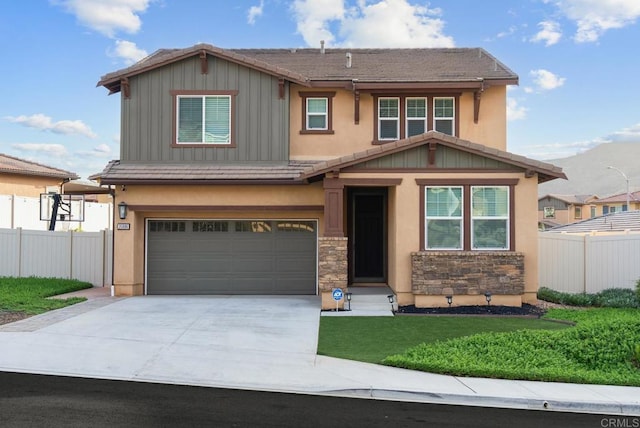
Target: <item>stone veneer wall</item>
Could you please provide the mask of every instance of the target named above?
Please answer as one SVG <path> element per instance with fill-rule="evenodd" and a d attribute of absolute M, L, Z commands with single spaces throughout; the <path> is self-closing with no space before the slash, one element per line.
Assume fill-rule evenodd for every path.
<path fill-rule="evenodd" d="M 345 290 L 348 284 L 347 244 L 349 239 L 345 237 L 318 237 L 318 283 L 320 292 L 329 292 L 335 288 L 341 288 Z"/>
<path fill-rule="evenodd" d="M 448 252 L 415 252 L 411 254 L 412 262 L 412 294 L 437 295 L 475 295 L 490 292 L 495 295 L 519 295 L 524 293 L 524 254 L 515 252 L 465 252 L 452 251 Z"/>

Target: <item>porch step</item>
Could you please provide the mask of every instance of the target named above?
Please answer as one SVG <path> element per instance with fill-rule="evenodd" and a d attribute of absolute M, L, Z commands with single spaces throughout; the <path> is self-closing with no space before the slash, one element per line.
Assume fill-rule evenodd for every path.
<path fill-rule="evenodd" d="M 394 316 L 387 296 L 393 293 L 390 288 L 383 286 L 375 286 L 371 287 L 350 287 L 347 291 L 352 293 L 351 303 L 345 301 L 345 311 L 323 311 L 321 316 Z M 394 301 L 394 310 L 398 307 Z M 350 307 L 351 310 L 346 310 Z"/>

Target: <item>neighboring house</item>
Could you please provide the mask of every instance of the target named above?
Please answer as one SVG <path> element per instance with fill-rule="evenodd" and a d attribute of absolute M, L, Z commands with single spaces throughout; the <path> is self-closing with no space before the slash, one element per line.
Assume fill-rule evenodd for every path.
<path fill-rule="evenodd" d="M 60 192 L 62 184 L 70 180 L 79 178 L 75 173 L 57 168 L 51 167 L 11 156 L 0 154 L 0 194 L 7 195 L 14 195 L 26 197 L 39 197 L 41 193 L 52 191 Z"/>
<path fill-rule="evenodd" d="M 483 49 L 223 49 L 202 43 L 186 49 L 162 49 L 130 67 L 103 76 L 98 84 L 121 96 L 121 157 L 93 177 L 103 184 L 115 186 L 115 203 L 122 211 L 115 232 L 114 286 L 117 295 L 166 294 L 321 294 L 323 308 L 335 307 L 331 289 L 388 283 L 401 305 L 442 306 L 450 294 L 454 304 L 486 304 L 484 293 L 493 293 L 493 303 L 515 305 L 535 301 L 538 286 L 536 198 L 538 183 L 565 177 L 560 168 L 506 152 L 506 86 L 518 84 L 518 76 Z"/>
<path fill-rule="evenodd" d="M 596 216 L 596 209 L 594 203 L 598 197 L 594 195 L 566 195 L 548 194 L 538 198 L 538 218 L 539 228 L 543 230 L 560 225 L 576 222 Z"/>
<path fill-rule="evenodd" d="M 625 211 L 629 211 L 640 210 L 640 191 L 630 192 L 628 196 L 626 193 L 614 195 L 594 201 L 595 206 L 597 211 L 597 215 L 603 215 Z"/>
<path fill-rule="evenodd" d="M 575 223 L 560 226 L 547 230 L 551 232 L 576 233 L 580 234 L 597 232 L 598 233 L 621 233 L 632 232 L 636 233 L 640 232 L 640 210 L 630 211 L 611 213 Z"/>

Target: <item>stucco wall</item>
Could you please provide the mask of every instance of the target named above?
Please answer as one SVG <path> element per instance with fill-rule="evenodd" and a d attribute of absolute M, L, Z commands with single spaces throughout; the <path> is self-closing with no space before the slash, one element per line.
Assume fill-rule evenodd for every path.
<path fill-rule="evenodd" d="M 53 178 L 30 176 L 11 174 L 0 174 L 0 194 L 14 195 L 28 197 L 39 197 L 40 193 L 45 193 L 47 186 L 56 187 L 58 191 L 63 180 L 59 178 Z"/>
<path fill-rule="evenodd" d="M 267 185 L 210 186 L 139 186 L 127 185 L 125 191 L 118 185 L 115 200 L 116 205 L 124 201 L 130 208 L 126 220 L 116 219 L 116 223 L 129 223 L 130 230 L 114 230 L 114 284 L 118 295 L 134 295 L 143 294 L 145 277 L 145 220 L 149 218 L 184 218 L 233 219 L 243 218 L 252 219 L 307 219 L 318 220 L 318 237 L 323 235 L 323 213 L 324 193 L 321 183 L 309 185 L 289 185 L 285 186 Z M 309 210 L 311 206 L 321 207 L 315 210 Z M 281 210 L 274 208 L 279 206 L 286 207 Z M 255 207 L 266 207 L 269 209 L 260 209 Z"/>
<path fill-rule="evenodd" d="M 325 134 L 317 135 L 299 134 L 302 127 L 302 99 L 299 94 L 300 90 L 308 92 L 308 88 L 303 88 L 292 84 L 290 99 L 290 155 L 292 159 L 325 159 L 338 157 L 370 149 L 372 145 L 374 126 L 374 106 L 372 94 L 360 93 L 360 117 L 359 124 L 354 124 L 354 94 L 350 91 L 337 89 L 333 102 L 333 126 L 334 134 Z M 478 123 L 474 123 L 474 97 L 472 92 L 464 93 L 460 96 L 459 117 L 455 119 L 459 121 L 460 138 L 506 151 L 506 87 L 491 87 L 483 92 Z"/>

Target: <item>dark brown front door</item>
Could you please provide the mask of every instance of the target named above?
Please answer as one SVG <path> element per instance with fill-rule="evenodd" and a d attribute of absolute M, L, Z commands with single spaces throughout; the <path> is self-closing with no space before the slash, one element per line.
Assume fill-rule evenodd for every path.
<path fill-rule="evenodd" d="M 349 200 L 349 243 L 350 251 L 349 264 L 350 282 L 355 283 L 386 282 L 386 218 L 387 188 L 373 188 L 371 189 L 351 189 Z"/>

